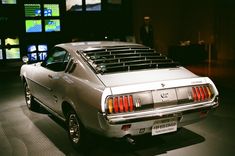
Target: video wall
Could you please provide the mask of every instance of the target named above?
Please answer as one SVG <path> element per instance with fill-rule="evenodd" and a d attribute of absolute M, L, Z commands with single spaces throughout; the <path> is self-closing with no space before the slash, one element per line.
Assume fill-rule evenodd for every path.
<path fill-rule="evenodd" d="M 25 20 L 25 32 L 28 33 L 32 33 L 51 32 L 59 32 L 61 31 L 60 16 L 60 8 L 59 4 L 24 4 Z"/>
<path fill-rule="evenodd" d="M 18 60 L 22 57 L 21 54 L 19 43 L 19 39 L 17 38 L 7 38 L 5 39 L 0 39 L 0 60 Z M 27 57 L 28 55 L 29 61 L 30 62 L 37 62 L 45 60 L 47 56 L 48 50 L 48 45 L 43 43 L 41 44 L 31 44 L 26 47 Z"/>
<path fill-rule="evenodd" d="M 27 48 L 27 55 L 29 59 L 30 62 L 36 62 L 45 60 L 47 56 L 48 49 L 48 45 L 46 44 L 30 44 L 32 45 L 28 45 Z"/>
<path fill-rule="evenodd" d="M 48 47 L 51 47 L 55 44 L 70 41 L 74 38 L 78 38 L 80 40 L 92 39 L 94 40 L 102 38 L 104 35 L 104 28 L 108 31 L 118 32 L 115 28 L 120 28 L 116 23 L 115 17 L 122 17 L 116 12 L 110 12 L 110 10 L 117 10 L 122 7 L 123 0 L 0 0 L 0 48 L 0 61 L 3 62 L 6 60 L 16 60 L 20 61 L 22 56 L 27 55 L 32 62 L 41 61 L 45 59 L 48 51 Z M 113 17 L 112 22 L 107 14 Z M 105 23 L 108 18 L 109 24 Z M 74 20 L 78 20 L 78 22 L 74 22 Z M 98 25 L 96 21 L 100 21 Z M 94 22 L 96 25 L 94 28 Z"/>
<path fill-rule="evenodd" d="M 11 60 L 20 59 L 21 56 L 20 51 L 20 47 L 19 38 L 17 37 L 13 38 L 1 38 L 0 41 L 0 60 Z"/>

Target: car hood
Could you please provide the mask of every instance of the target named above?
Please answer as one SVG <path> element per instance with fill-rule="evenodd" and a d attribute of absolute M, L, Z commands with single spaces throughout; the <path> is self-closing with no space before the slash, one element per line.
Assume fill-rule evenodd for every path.
<path fill-rule="evenodd" d="M 98 74 L 99 79 L 101 80 L 106 87 L 111 87 L 127 85 L 139 84 L 155 82 L 180 79 L 194 78 L 199 77 L 183 67 L 178 67 L 180 68 L 161 69 L 149 70 L 136 71 L 119 73 L 109 74 L 103 74 L 105 75 Z"/>

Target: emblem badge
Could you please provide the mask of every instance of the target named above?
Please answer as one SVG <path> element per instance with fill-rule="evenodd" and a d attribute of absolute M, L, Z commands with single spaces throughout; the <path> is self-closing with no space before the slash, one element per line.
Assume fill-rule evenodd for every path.
<path fill-rule="evenodd" d="M 160 96 L 162 97 L 160 98 L 167 99 L 169 95 L 167 92 L 166 92 L 162 93 Z"/>

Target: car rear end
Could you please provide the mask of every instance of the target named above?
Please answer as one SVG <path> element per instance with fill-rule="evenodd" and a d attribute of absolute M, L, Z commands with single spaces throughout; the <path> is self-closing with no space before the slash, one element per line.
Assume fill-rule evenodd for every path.
<path fill-rule="evenodd" d="M 157 135 L 176 131 L 180 127 L 199 121 L 204 118 L 213 110 L 218 106 L 218 92 L 212 81 L 206 77 L 200 78 L 191 78 L 176 80 L 172 80 L 161 82 L 154 82 L 142 84 L 128 85 L 120 87 L 111 87 L 104 92 L 102 103 L 102 113 L 99 114 L 100 124 L 105 134 L 110 137 L 123 137 L 129 135 L 134 136 L 149 133 L 153 135 Z"/>
<path fill-rule="evenodd" d="M 83 58 L 94 71 L 99 79 L 105 86 L 101 100 L 101 109 L 98 114 L 99 126 L 98 131 L 109 137 L 119 138 L 127 136 L 134 136 L 149 133 L 153 135 L 158 135 L 175 131 L 180 127 L 190 124 L 205 118 L 211 111 L 218 106 L 218 92 L 213 82 L 207 77 L 199 77 L 181 66 L 177 63 L 163 55 L 150 48 L 135 44 L 119 43 L 118 44 L 105 42 L 101 45 L 95 47 L 84 49 L 79 52 Z"/>

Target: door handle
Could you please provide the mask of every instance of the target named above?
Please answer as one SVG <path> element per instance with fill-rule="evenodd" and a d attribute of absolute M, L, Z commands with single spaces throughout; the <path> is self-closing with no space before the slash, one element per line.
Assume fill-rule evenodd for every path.
<path fill-rule="evenodd" d="M 53 76 L 49 74 L 48 76 L 51 80 L 53 77 Z"/>
<path fill-rule="evenodd" d="M 55 75 L 53 76 L 49 74 L 48 73 L 48 77 L 51 79 L 55 80 L 59 79 L 59 76 Z"/>

